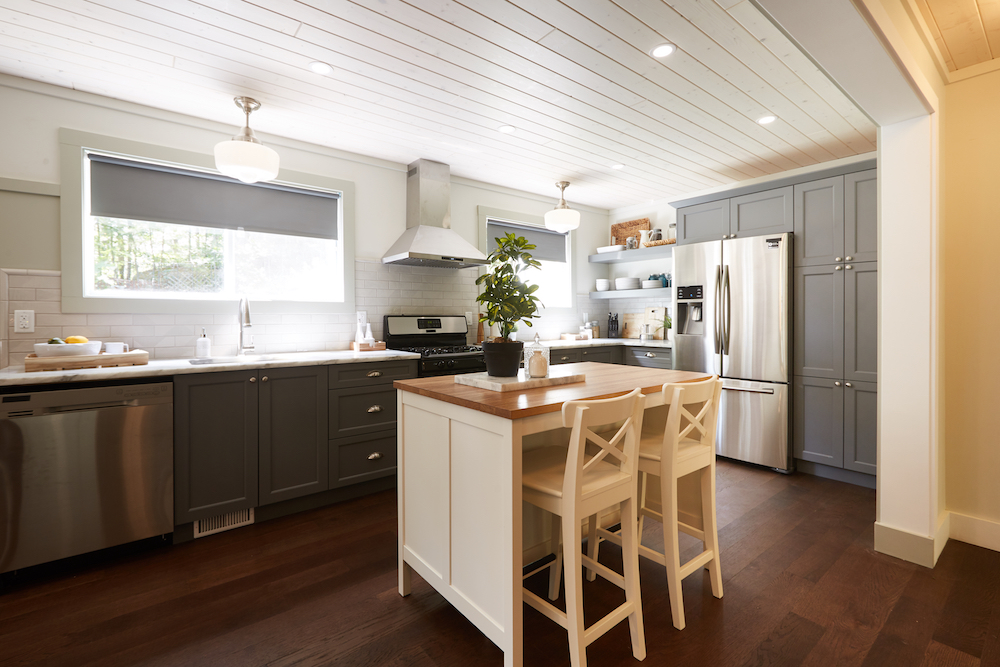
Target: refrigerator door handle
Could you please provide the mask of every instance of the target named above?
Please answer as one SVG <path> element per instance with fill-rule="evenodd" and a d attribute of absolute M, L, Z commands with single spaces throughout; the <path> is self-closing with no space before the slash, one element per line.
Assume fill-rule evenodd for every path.
<path fill-rule="evenodd" d="M 733 391 L 764 394 L 774 394 L 774 388 L 751 388 L 732 386 L 723 386 L 723 391 Z"/>
<path fill-rule="evenodd" d="M 722 298 L 721 294 L 722 286 L 722 279 L 721 281 L 722 270 L 722 266 L 716 266 L 714 305 L 714 319 L 715 353 L 718 354 L 722 351 L 722 335 L 721 331 L 722 321 L 721 312 Z"/>
<path fill-rule="evenodd" d="M 729 273 L 729 267 L 726 265 L 723 272 L 724 306 L 724 318 L 722 348 L 723 355 L 728 355 L 730 351 L 731 313 L 731 295 Z"/>

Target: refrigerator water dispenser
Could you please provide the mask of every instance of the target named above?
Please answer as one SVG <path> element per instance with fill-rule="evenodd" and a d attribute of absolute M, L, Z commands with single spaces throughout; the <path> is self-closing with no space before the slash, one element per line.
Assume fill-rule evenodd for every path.
<path fill-rule="evenodd" d="M 704 335 L 703 306 L 703 289 L 702 285 L 678 287 L 677 296 L 677 324 L 676 335 L 691 335 L 700 336 Z"/>

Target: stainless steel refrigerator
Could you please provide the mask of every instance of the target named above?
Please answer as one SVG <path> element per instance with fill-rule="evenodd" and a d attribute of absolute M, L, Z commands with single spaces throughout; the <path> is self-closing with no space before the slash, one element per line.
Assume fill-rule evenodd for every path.
<path fill-rule="evenodd" d="M 676 326 L 673 353 L 675 369 L 710 372 L 724 378 L 717 442 L 718 455 L 788 471 L 792 465 L 789 453 L 789 409 L 791 302 L 791 233 L 758 237 L 740 238 L 677 246 L 674 252 L 674 277 L 676 288 Z"/>

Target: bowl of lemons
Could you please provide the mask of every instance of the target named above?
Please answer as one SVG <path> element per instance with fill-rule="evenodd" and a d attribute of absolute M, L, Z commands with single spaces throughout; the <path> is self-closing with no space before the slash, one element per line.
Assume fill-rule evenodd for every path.
<path fill-rule="evenodd" d="M 46 343 L 34 344 L 36 357 L 74 356 L 89 355 L 96 355 L 100 353 L 102 341 L 91 341 L 83 336 L 69 336 L 64 339 L 58 338 L 52 338 Z"/>

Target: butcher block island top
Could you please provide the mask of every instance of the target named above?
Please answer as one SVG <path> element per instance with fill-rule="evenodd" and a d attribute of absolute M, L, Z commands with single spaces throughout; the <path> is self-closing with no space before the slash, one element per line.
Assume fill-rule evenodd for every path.
<path fill-rule="evenodd" d="M 394 381 L 395 388 L 504 418 L 514 420 L 541 414 L 560 411 L 564 401 L 607 398 L 625 394 L 638 387 L 645 394 L 658 392 L 664 383 L 690 382 L 706 379 L 712 375 L 700 372 L 666 370 L 592 362 L 560 365 L 564 372 L 585 374 L 585 382 L 530 389 L 518 392 L 497 392 L 456 383 L 453 375 Z"/>

